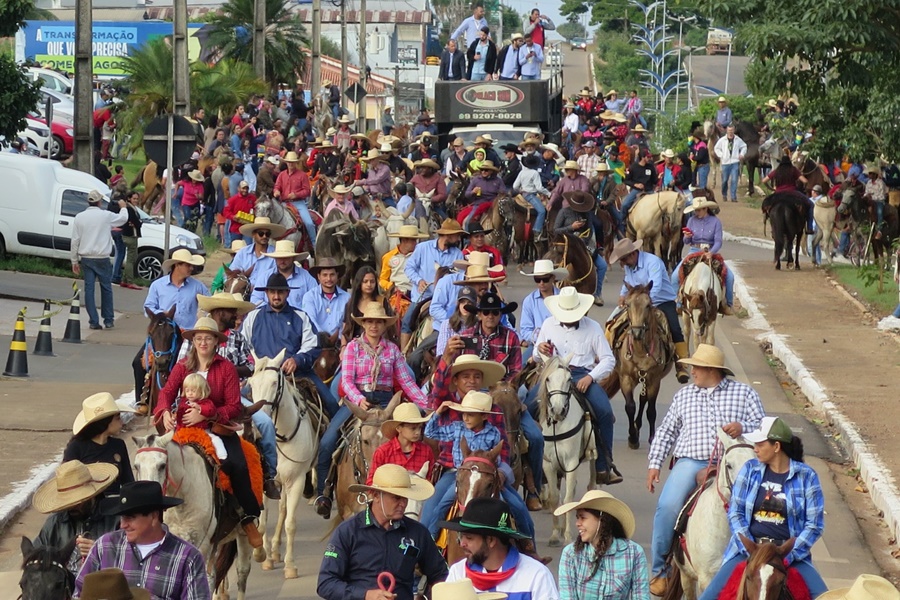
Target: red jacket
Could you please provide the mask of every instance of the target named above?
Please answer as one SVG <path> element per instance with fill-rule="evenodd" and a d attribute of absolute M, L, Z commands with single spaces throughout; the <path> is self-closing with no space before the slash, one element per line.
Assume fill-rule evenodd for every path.
<path fill-rule="evenodd" d="M 227 200 L 223 213 L 224 218 L 231 220 L 230 233 L 240 234 L 241 223 L 234 219 L 238 212 L 251 213 L 255 207 L 256 197 L 252 192 L 244 196 L 238 193 Z"/>
<path fill-rule="evenodd" d="M 209 398 L 216 407 L 216 422 L 229 423 L 238 417 L 242 410 L 240 398 L 240 384 L 236 367 L 230 362 L 216 353 L 208 371 L 207 379 L 210 389 Z M 186 359 L 178 361 L 173 369 L 164 388 L 160 392 L 154 415 L 155 419 L 160 419 L 163 413 L 171 409 L 180 390 L 184 379 L 190 374 L 185 365 Z"/>

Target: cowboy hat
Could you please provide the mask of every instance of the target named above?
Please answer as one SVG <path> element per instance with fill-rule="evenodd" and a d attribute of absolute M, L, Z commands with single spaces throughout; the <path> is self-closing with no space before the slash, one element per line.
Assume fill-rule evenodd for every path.
<path fill-rule="evenodd" d="M 423 114 L 425 115 L 421 115 L 417 118 L 417 122 L 422 122 L 431 121 L 432 117 L 427 114 Z"/>
<path fill-rule="evenodd" d="M 484 170 L 490 170 L 495 172 L 499 172 L 500 168 L 494 165 L 493 161 L 489 160 L 484 160 L 479 167 L 479 170 L 483 171 Z"/>
<path fill-rule="evenodd" d="M 440 166 L 436 162 L 430 158 L 425 158 L 414 163 L 414 168 L 431 168 L 435 170 L 439 170 Z"/>
<path fill-rule="evenodd" d="M 383 320 L 388 328 L 398 320 L 398 316 L 394 315 L 388 315 L 385 310 L 384 305 L 380 302 L 368 302 L 364 310 L 362 316 L 358 317 L 354 315 L 352 319 L 360 325 L 363 325 L 363 321 L 368 320 Z"/>
<path fill-rule="evenodd" d="M 394 151 L 394 147 L 391 143 L 383 142 L 379 147 L 379 152 L 384 153 L 390 153 Z M 366 155 L 363 155 L 360 160 L 366 159 Z"/>
<path fill-rule="evenodd" d="M 274 250 L 275 251 L 263 253 L 263 256 L 274 258 L 295 258 L 299 261 L 304 261 L 309 257 L 309 253 L 305 252 L 296 252 L 295 242 L 288 240 L 280 240 L 275 243 Z"/>
<path fill-rule="evenodd" d="M 92 190 L 88 196 L 88 202 L 92 204 L 97 204 L 107 199 L 100 191 L 96 190 Z"/>
<path fill-rule="evenodd" d="M 490 268 L 491 256 L 488 252 L 472 251 L 461 260 L 455 260 L 452 265 L 454 269 L 464 270 L 473 265 L 479 265 Z"/>
<path fill-rule="evenodd" d="M 323 150 L 326 149 L 333 149 L 336 147 L 335 146 L 331 141 L 326 139 L 319 145 L 319 149 Z"/>
<path fill-rule="evenodd" d="M 471 221 L 466 228 L 466 232 L 469 236 L 482 234 L 486 235 L 491 233 L 494 229 L 485 229 L 481 222 Z"/>
<path fill-rule="evenodd" d="M 692 204 L 684 208 L 683 213 L 689 213 L 693 212 L 698 209 L 705 208 L 712 210 L 718 208 L 717 202 L 705 198 L 695 199 Z"/>
<path fill-rule="evenodd" d="M 517 149 L 522 149 L 528 146 L 536 147 L 541 145 L 541 139 L 530 134 L 526 134 L 523 140 Z"/>
<path fill-rule="evenodd" d="M 281 160 L 288 163 L 295 163 L 300 161 L 299 155 L 294 151 L 289 151 Z M 323 143 L 316 139 L 316 144 Z"/>
<path fill-rule="evenodd" d="M 610 167 L 607 162 L 603 161 L 603 162 L 598 163 L 594 170 L 597 172 L 610 172 L 614 171 Z"/>
<path fill-rule="evenodd" d="M 396 233 L 390 233 L 386 236 L 390 238 L 413 239 L 429 239 L 428 235 L 420 233 L 416 225 L 402 225 Z"/>
<path fill-rule="evenodd" d="M 870 574 L 860 574 L 851 587 L 835 589 L 824 593 L 818 596 L 818 600 L 900 600 L 900 593 L 889 580 L 879 576 Z"/>
<path fill-rule="evenodd" d="M 559 294 L 544 299 L 545 306 L 552 316 L 557 319 L 560 323 L 574 323 L 578 321 L 587 314 L 594 302 L 594 297 L 589 294 L 584 294 L 578 293 L 574 287 L 566 286 L 561 289 Z"/>
<path fill-rule="evenodd" d="M 717 100 L 717 102 L 723 102 L 727 103 L 729 101 L 723 96 L 719 96 Z"/>
<path fill-rule="evenodd" d="M 119 467 L 111 463 L 100 462 L 87 465 L 78 460 L 63 462 L 56 470 L 55 476 L 41 486 L 34 495 L 32 502 L 33 506 L 40 512 L 46 514 L 62 511 L 78 505 L 96 496 L 116 481 L 119 471 Z"/>
<path fill-rule="evenodd" d="M 508 314 L 513 312 L 518 308 L 518 304 L 515 302 L 506 303 L 501 299 L 499 295 L 493 292 L 486 292 L 480 299 L 476 306 L 476 311 L 498 311 L 502 314 Z"/>
<path fill-rule="evenodd" d="M 766 102 L 766 106 L 770 108 L 778 108 L 778 105 L 776 100 L 774 99 L 770 99 Z"/>
<path fill-rule="evenodd" d="M 355 119 L 351 119 L 346 115 L 342 115 L 337 121 L 338 123 L 343 124 L 351 124 L 355 122 Z"/>
<path fill-rule="evenodd" d="M 527 535 L 522 534 L 512 527 L 509 505 L 502 500 L 491 498 L 475 498 L 468 503 L 464 515 L 451 521 L 439 521 L 438 527 L 453 531 L 473 533 L 488 536 L 503 537 L 509 539 L 528 539 Z"/>
<path fill-rule="evenodd" d="M 639 124 L 635 126 L 635 127 L 631 129 L 632 132 L 641 133 L 648 133 L 648 130 L 644 128 L 642 124 Z"/>
<path fill-rule="evenodd" d="M 505 275 L 502 274 L 502 266 L 490 268 L 480 264 L 470 264 L 466 269 L 465 275 L 462 280 L 454 281 L 452 285 L 463 286 L 474 283 L 499 283 L 505 279 Z"/>
<path fill-rule="evenodd" d="M 354 484 L 349 486 L 348 491 L 353 492 L 362 492 L 366 491 L 385 492 L 415 501 L 423 501 L 431 497 L 434 493 L 434 488 L 430 482 L 421 478 L 412 479 L 408 471 L 400 465 L 388 463 L 380 466 L 373 475 L 372 485 Z"/>
<path fill-rule="evenodd" d="M 111 394 L 107 392 L 102 392 L 91 395 L 82 401 L 82 409 L 76 417 L 73 424 L 72 431 L 75 436 L 87 425 L 113 415 L 123 412 L 135 413 L 136 411 L 123 402 L 121 404 L 117 403 Z"/>
<path fill-rule="evenodd" d="M 233 294 L 226 292 L 220 292 L 210 296 L 205 296 L 201 294 L 197 294 L 198 308 L 207 313 L 217 309 L 232 309 L 236 310 L 238 315 L 245 315 L 256 308 L 255 304 L 242 300 L 241 294 Z"/>
<path fill-rule="evenodd" d="M 618 93 L 615 89 L 611 89 L 605 94 L 604 98 L 608 98 L 613 95 L 618 95 Z"/>
<path fill-rule="evenodd" d="M 672 158 L 676 157 L 674 151 L 670 148 L 666 149 L 660 153 L 660 157 L 663 158 Z"/>
<path fill-rule="evenodd" d="M 120 494 L 116 496 L 110 496 L 101 502 L 101 511 L 104 515 L 111 516 L 149 512 L 156 510 L 163 510 L 183 504 L 183 500 L 173 497 L 165 496 L 159 483 L 155 481 L 137 481 L 124 484 L 120 487 Z"/>
<path fill-rule="evenodd" d="M 493 400 L 490 394 L 474 390 L 467 393 L 464 397 L 461 403 L 449 402 L 448 406 L 458 412 L 467 413 L 490 414 L 501 414 L 500 412 L 492 411 L 493 404 Z"/>
<path fill-rule="evenodd" d="M 350 136 L 350 138 L 354 140 L 371 141 L 364 133 L 355 133 Z"/>
<path fill-rule="evenodd" d="M 380 160 L 388 160 L 382 150 L 376 149 L 372 149 L 368 150 L 365 156 L 360 157 L 359 161 L 367 161 L 365 162 Z"/>
<path fill-rule="evenodd" d="M 241 249 L 247 246 L 246 242 L 242 239 L 236 239 L 232 241 L 230 248 L 222 248 L 223 251 L 229 254 L 233 255 L 237 253 Z"/>
<path fill-rule="evenodd" d="M 734 375 L 733 371 L 725 366 L 724 352 L 714 345 L 700 343 L 697 347 L 693 355 L 689 358 L 677 359 L 680 364 L 711 368 L 721 369 L 727 375 Z"/>
<path fill-rule="evenodd" d="M 241 226 L 239 230 L 242 235 L 251 236 L 253 232 L 259 229 L 268 229 L 271 233 L 271 239 L 281 238 L 287 231 L 286 227 L 277 223 L 272 223 L 270 217 L 256 217 L 253 223 L 249 223 Z"/>
<path fill-rule="evenodd" d="M 365 189 L 361 186 L 354 186 L 351 190 L 352 195 L 357 198 L 364 196 L 366 193 Z"/>
<path fill-rule="evenodd" d="M 627 119 L 624 114 L 618 112 L 614 113 L 611 119 L 612 120 L 619 123 L 626 123 Z"/>
<path fill-rule="evenodd" d="M 586 192 L 578 190 L 580 191 L 573 191 L 562 193 L 563 198 L 568 202 L 570 208 L 575 211 L 581 213 L 586 213 L 593 210 L 596 201 L 592 195 Z"/>
<path fill-rule="evenodd" d="M 548 259 L 539 259 L 534 262 L 533 272 L 531 273 L 520 272 L 521 275 L 528 277 L 543 277 L 549 275 L 554 276 L 558 281 L 568 277 L 569 273 L 565 267 L 555 268 L 552 261 Z"/>
<path fill-rule="evenodd" d="M 280 162 L 280 160 L 278 156 L 273 155 L 266 158 L 266 162 L 277 166 Z"/>
<path fill-rule="evenodd" d="M 632 241 L 628 238 L 624 238 L 615 243 L 609 259 L 609 264 L 613 264 L 625 256 L 633 252 L 641 249 L 643 240 L 639 238 Z"/>
<path fill-rule="evenodd" d="M 623 529 L 626 537 L 630 539 L 635 531 L 635 518 L 631 509 L 623 502 L 607 492 L 599 490 L 592 490 L 586 492 L 579 501 L 569 502 L 557 508 L 554 512 L 554 516 L 561 516 L 568 512 L 583 509 L 593 510 L 608 514 L 619 522 Z"/>
<path fill-rule="evenodd" d="M 576 107 L 576 105 L 570 101 L 567 101 L 564 106 L 564 108 L 571 109 L 575 109 Z"/>
<path fill-rule="evenodd" d="M 136 586 L 129 586 L 128 582 L 123 571 L 117 568 L 107 568 L 86 574 L 83 580 L 81 592 L 79 596 L 79 600 L 150 600 L 150 593 L 146 590 Z"/>
<path fill-rule="evenodd" d="M 336 259 L 329 257 L 325 257 L 316 260 L 316 265 L 308 269 L 309 273 L 315 278 L 317 278 L 320 271 L 324 269 L 335 269 L 339 277 L 343 275 L 346 267 L 343 263 L 339 263 Z"/>
<path fill-rule="evenodd" d="M 467 579 L 463 579 L 453 582 L 444 582 L 438 583 L 433 586 L 430 598 L 433 600 L 504 600 L 508 597 L 507 594 L 500 592 L 477 592 L 471 581 Z"/>
<path fill-rule="evenodd" d="M 510 41 L 514 41 L 520 39 L 524 39 L 524 36 L 520 33 L 513 33 L 511 36 Z"/>
<path fill-rule="evenodd" d="M 195 169 L 189 172 L 189 178 L 196 182 L 200 182 L 201 183 L 205 181 L 205 178 L 199 170 Z"/>
<path fill-rule="evenodd" d="M 217 337 L 219 343 L 226 342 L 227 336 L 220 331 L 218 325 L 215 320 L 209 317 L 202 317 L 197 320 L 195 324 L 191 329 L 185 330 L 182 333 L 183 338 L 190 340 L 198 333 L 208 333 Z"/>
<path fill-rule="evenodd" d="M 487 360 L 481 360 L 477 355 L 471 354 L 462 354 L 456 358 L 451 368 L 451 377 L 461 372 L 469 370 L 476 370 L 481 372 L 483 377 L 482 386 L 488 388 L 501 380 L 506 374 L 506 369 L 501 363 Z"/>
<path fill-rule="evenodd" d="M 385 421 L 381 426 L 381 433 L 387 440 L 397 436 L 397 426 L 404 424 L 425 424 L 430 418 L 430 413 L 422 417 L 419 410 L 415 403 L 405 402 L 395 408 L 391 418 Z"/>
<path fill-rule="evenodd" d="M 342 184 L 338 184 L 331 189 L 329 193 L 332 197 L 342 196 L 346 194 L 351 193 L 352 189 Z"/>
<path fill-rule="evenodd" d="M 572 160 L 566 160 L 564 166 L 563 165 L 563 170 L 573 170 L 580 171 L 580 167 L 576 161 Z"/>
<path fill-rule="evenodd" d="M 204 256 L 192 254 L 190 250 L 183 248 L 179 248 L 172 253 L 170 258 L 163 262 L 162 267 L 163 273 L 168 274 L 176 263 L 187 263 L 196 266 L 201 266 L 205 264 Z"/>
<path fill-rule="evenodd" d="M 275 291 L 288 291 L 297 288 L 290 287 L 285 277 L 279 271 L 274 273 L 270 274 L 265 285 L 255 288 L 256 290 L 265 292 L 270 290 Z"/>
<path fill-rule="evenodd" d="M 586 87 L 585 86 L 578 94 L 579 96 L 586 97 L 592 97 L 592 92 Z"/>
<path fill-rule="evenodd" d="M 613 120 L 615 116 L 616 113 L 608 109 L 607 109 L 598 115 L 598 119 L 605 120 Z"/>
<path fill-rule="evenodd" d="M 506 152 L 518 153 L 519 148 L 520 147 L 515 144 L 511 143 L 508 143 L 498 148 L 503 151 Z"/>
<path fill-rule="evenodd" d="M 465 234 L 465 232 L 459 223 L 456 219 L 446 218 L 441 224 L 440 228 L 435 231 L 436 234 L 441 235 Z"/>
<path fill-rule="evenodd" d="M 492 145 L 495 141 L 490 134 L 484 134 L 476 137 L 474 144 L 485 143 L 483 144 Z"/>

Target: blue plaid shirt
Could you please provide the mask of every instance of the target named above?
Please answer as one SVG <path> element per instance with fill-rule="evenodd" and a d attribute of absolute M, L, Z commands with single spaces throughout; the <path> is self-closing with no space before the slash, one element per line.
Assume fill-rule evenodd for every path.
<path fill-rule="evenodd" d="M 501 440 L 500 432 L 495 426 L 486 421 L 482 430 L 477 432 L 467 428 L 462 420 L 457 420 L 447 423 L 440 423 L 439 415 L 435 412 L 431 419 L 427 422 L 424 433 L 425 437 L 442 442 L 452 442 L 453 466 L 458 468 L 464 460 L 460 444 L 460 440 L 464 435 L 470 451 L 488 451 L 493 449 Z"/>
<path fill-rule="evenodd" d="M 817 474 L 813 468 L 804 463 L 791 460 L 788 475 L 782 487 L 786 502 L 787 522 L 790 536 L 796 538 L 793 549 L 785 558 L 790 563 L 801 561 L 811 561 L 811 547 L 821 537 L 824 526 L 824 497 Z M 749 528 L 757 495 L 767 466 L 754 458 L 743 466 L 734 484 L 729 510 L 729 516 L 732 532 L 732 537 L 724 555 L 723 563 L 742 555 L 746 557 L 747 553 L 738 537 L 739 533 L 752 540 Z"/>
<path fill-rule="evenodd" d="M 644 600 L 650 598 L 647 560 L 644 552 L 640 545 L 631 540 L 616 538 L 604 555 L 595 574 L 589 578 L 592 571 L 595 548 L 588 544 L 581 552 L 575 553 L 574 544 L 567 545 L 564 549 L 560 560 L 558 573 L 560 600 L 581 600 L 611 598 L 622 600 Z"/>

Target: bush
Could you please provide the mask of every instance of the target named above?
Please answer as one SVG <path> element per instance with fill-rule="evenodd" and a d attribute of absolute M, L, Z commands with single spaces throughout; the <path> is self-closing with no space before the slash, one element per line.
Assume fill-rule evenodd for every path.
<path fill-rule="evenodd" d="M 630 90 L 638 88 L 640 80 L 638 69 L 649 69 L 650 60 L 635 53 L 636 46 L 630 42 L 630 36 L 626 33 L 608 33 L 596 39 L 597 49 L 597 60 L 595 66 L 598 84 L 605 90 L 615 89 L 624 94 Z"/>

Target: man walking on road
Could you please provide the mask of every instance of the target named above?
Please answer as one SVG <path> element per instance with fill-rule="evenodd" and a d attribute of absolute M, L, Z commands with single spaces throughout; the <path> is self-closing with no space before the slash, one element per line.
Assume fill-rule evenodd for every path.
<path fill-rule="evenodd" d="M 737 203 L 737 191 L 742 165 L 747 149 L 747 145 L 740 137 L 736 136 L 734 125 L 729 125 L 726 129 L 726 135 L 718 140 L 713 150 L 721 163 L 721 193 L 723 202 L 730 200 Z"/>
<path fill-rule="evenodd" d="M 101 329 L 95 301 L 95 283 L 99 282 L 101 293 L 101 309 L 104 325 L 107 329 L 114 328 L 114 315 L 112 285 L 112 265 L 109 258 L 113 248 L 112 227 L 121 227 L 128 219 L 128 210 L 122 210 L 118 213 L 102 210 L 99 205 L 105 198 L 99 191 L 93 190 L 88 197 L 88 208 L 75 217 L 71 242 L 71 254 L 72 272 L 77 275 L 84 273 L 84 302 L 89 318 L 89 326 L 93 331 Z M 123 199 L 118 201 L 120 209 L 124 209 L 127 205 Z"/>

